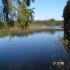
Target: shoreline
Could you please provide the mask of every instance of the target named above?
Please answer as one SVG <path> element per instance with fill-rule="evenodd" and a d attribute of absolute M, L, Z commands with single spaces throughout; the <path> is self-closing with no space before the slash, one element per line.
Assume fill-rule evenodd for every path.
<path fill-rule="evenodd" d="M 53 29 L 57 30 L 55 29 L 60 30 L 62 29 L 63 30 L 64 29 L 63 26 L 33 26 L 29 28 L 38 29 L 50 29 L 55 30 Z"/>

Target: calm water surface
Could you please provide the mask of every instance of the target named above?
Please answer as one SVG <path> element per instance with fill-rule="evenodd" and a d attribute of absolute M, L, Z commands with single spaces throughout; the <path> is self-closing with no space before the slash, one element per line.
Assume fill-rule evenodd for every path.
<path fill-rule="evenodd" d="M 0 70 L 43 70 L 41 69 L 46 70 L 48 66 L 49 65 L 54 63 L 52 62 L 59 61 L 70 61 L 70 58 L 68 52 L 67 54 L 67 49 L 64 47 L 62 39 L 64 35 L 64 32 L 61 30 L 58 31 L 56 30 L 52 32 L 46 31 L 36 32 L 32 34 L 25 35 L 23 36 L 24 35 L 19 36 L 17 35 L 13 37 L 11 36 L 12 37 L 8 36 L 4 37 L 0 37 Z"/>

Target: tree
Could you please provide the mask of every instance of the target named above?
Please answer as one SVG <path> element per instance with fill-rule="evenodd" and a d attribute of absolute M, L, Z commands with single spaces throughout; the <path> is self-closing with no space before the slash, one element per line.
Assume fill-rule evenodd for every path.
<path fill-rule="evenodd" d="M 3 6 L 3 11 L 6 21 L 8 21 L 8 17 L 9 11 L 9 0 L 2 0 Z"/>
<path fill-rule="evenodd" d="M 67 4 L 64 9 L 63 13 L 64 21 L 64 29 L 65 37 L 68 41 L 69 42 L 67 46 L 70 47 L 70 0 L 68 0 L 67 3 Z"/>
<path fill-rule="evenodd" d="M 12 25 L 13 22 L 14 20 L 13 17 L 17 16 L 17 19 L 19 19 L 19 21 L 21 21 L 21 25 L 22 23 L 25 23 L 23 24 L 24 27 L 24 24 L 25 24 L 25 26 L 27 26 L 29 20 L 30 21 L 31 18 L 33 18 L 33 12 L 32 9 L 27 8 L 30 6 L 31 2 L 34 2 L 34 0 L 15 0 L 18 3 L 19 7 L 17 8 L 13 5 L 12 1 L 14 2 L 14 0 L 2 0 L 3 6 L 5 7 L 3 8 L 3 12 L 5 16 L 4 16 L 6 20 L 5 20 L 7 23 L 10 23 L 8 25 Z M 15 15 L 16 10 L 19 13 L 17 15 Z M 12 12 L 14 12 L 13 14 Z M 9 16 L 11 16 L 9 17 Z M 21 17 L 19 18 L 19 17 Z M 23 21 L 25 21 L 23 22 Z M 10 18 L 11 17 L 11 18 Z"/>
<path fill-rule="evenodd" d="M 64 23 L 65 29 L 69 30 L 67 29 L 69 29 L 68 25 L 70 24 L 70 1 L 68 0 L 67 4 L 64 9 L 63 15 L 64 19 Z M 67 27 L 66 28 L 66 26 L 67 26 Z"/>
<path fill-rule="evenodd" d="M 34 2 L 34 0 L 22 0 L 22 2 L 19 0 L 18 0 L 19 6 L 19 11 L 18 9 L 19 15 L 18 19 L 21 24 L 21 27 L 26 28 L 28 26 L 29 22 L 31 22 L 33 19 L 33 12 L 34 14 L 33 10 L 28 8 L 29 7 L 31 2 Z"/>
<path fill-rule="evenodd" d="M 32 9 L 27 9 L 26 6 L 21 6 L 19 10 L 19 15 L 18 19 L 20 23 L 21 27 L 26 28 L 27 27 L 30 22 L 31 24 L 31 22 L 33 19 L 33 13 L 34 13 Z"/>
<path fill-rule="evenodd" d="M 64 9 L 63 13 L 64 21 L 64 30 L 66 33 L 70 33 L 69 30 L 70 32 L 70 0 L 68 0 L 67 4 Z"/>
<path fill-rule="evenodd" d="M 12 20 L 11 22 L 9 17 L 12 10 L 12 6 L 11 8 L 12 4 L 11 5 L 12 0 L 2 0 L 3 6 L 3 10 L 4 16 L 5 20 L 4 18 L 5 26 L 7 22 L 7 25 L 12 25 Z"/>

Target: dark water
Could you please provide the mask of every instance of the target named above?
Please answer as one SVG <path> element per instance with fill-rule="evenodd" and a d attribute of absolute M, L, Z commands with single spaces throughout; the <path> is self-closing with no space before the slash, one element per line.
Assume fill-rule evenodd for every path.
<path fill-rule="evenodd" d="M 17 35 L 13 37 L 11 36 L 1 37 L 0 40 L 0 70 L 47 70 L 47 68 L 51 70 L 51 67 L 49 66 L 53 65 L 53 62 L 63 61 L 64 62 L 69 62 L 70 60 L 69 53 L 67 52 L 67 48 L 64 47 L 62 39 L 64 35 L 64 32 L 61 30 L 58 31 L 56 30 L 52 32 L 47 31 L 39 32 L 36 33 L 36 32 L 32 34 L 17 36 Z"/>

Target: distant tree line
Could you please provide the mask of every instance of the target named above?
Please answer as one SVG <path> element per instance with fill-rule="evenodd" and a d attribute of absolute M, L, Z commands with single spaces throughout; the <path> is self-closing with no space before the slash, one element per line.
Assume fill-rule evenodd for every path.
<path fill-rule="evenodd" d="M 64 25 L 62 20 L 59 21 L 54 19 L 49 19 L 51 20 L 35 20 L 31 23 L 34 23 L 31 25 L 35 24 L 33 25 L 40 25 L 53 26 L 62 26 L 63 28 L 63 24 Z"/>

